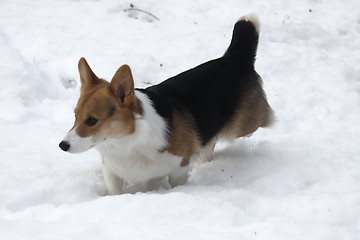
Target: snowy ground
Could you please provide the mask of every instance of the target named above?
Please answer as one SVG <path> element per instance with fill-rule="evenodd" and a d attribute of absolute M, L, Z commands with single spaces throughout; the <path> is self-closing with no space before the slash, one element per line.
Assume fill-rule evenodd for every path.
<path fill-rule="evenodd" d="M 350 240 L 360 239 L 360 93 L 360 2 L 356 0 L 341 1 L 311 0 L 298 1 L 276 0 L 177 1 L 173 0 L 145 1 L 45 1 L 11 1 L 1 0 L 0 5 L 0 154 L 0 239 L 77 239 L 217 239 Z M 277 123 L 272 129 L 261 129 L 250 138 L 241 139 L 231 144 L 217 145 L 214 161 L 203 164 L 194 169 L 187 184 L 173 189 L 119 196 L 105 196 L 99 155 L 95 150 L 79 155 L 72 155 L 62 152 L 57 145 L 72 125 L 74 108 L 79 94 L 79 81 L 76 62 L 84 55 L 98 76 L 109 80 L 121 64 L 131 65 L 137 87 L 144 87 L 161 81 L 191 67 L 222 55 L 230 40 L 233 25 L 238 17 L 252 12 L 258 15 L 262 24 L 256 69 L 263 77 L 268 99 L 277 116 Z M 159 20 L 144 14 L 122 10 L 130 8 L 130 3 L 155 15 Z"/>

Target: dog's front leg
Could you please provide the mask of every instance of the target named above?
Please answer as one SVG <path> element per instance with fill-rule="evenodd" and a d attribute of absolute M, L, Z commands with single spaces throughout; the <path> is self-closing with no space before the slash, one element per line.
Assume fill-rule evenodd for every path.
<path fill-rule="evenodd" d="M 182 185 L 186 183 L 189 177 L 188 173 L 190 164 L 185 165 L 187 166 L 180 166 L 175 169 L 174 170 L 174 171 L 169 174 L 169 184 L 172 186 L 170 187 L 175 187 L 179 185 Z"/>
<path fill-rule="evenodd" d="M 104 163 L 103 166 L 103 175 L 105 183 L 106 189 L 106 194 L 109 195 L 116 195 L 124 193 L 125 185 L 125 181 L 121 178 L 116 175 L 110 170 L 108 168 Z"/>

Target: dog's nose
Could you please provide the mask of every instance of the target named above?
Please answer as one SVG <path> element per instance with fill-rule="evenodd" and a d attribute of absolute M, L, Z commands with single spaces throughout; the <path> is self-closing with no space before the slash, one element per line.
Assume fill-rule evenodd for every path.
<path fill-rule="evenodd" d="M 64 141 L 62 141 L 61 143 L 60 141 L 59 147 L 64 151 L 68 151 L 69 147 L 70 149 L 70 144 L 68 142 Z"/>

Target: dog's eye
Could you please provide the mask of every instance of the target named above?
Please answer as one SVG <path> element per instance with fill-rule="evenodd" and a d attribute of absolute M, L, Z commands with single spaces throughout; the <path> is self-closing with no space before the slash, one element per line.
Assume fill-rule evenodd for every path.
<path fill-rule="evenodd" d="M 99 121 L 97 119 L 90 117 L 85 121 L 85 124 L 89 126 L 93 126 Z"/>

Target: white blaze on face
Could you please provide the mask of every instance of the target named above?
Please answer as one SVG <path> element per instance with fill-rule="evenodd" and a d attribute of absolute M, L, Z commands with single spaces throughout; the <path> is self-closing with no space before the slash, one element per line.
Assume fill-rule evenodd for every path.
<path fill-rule="evenodd" d="M 76 132 L 76 128 L 75 128 L 68 132 L 68 133 L 63 140 L 62 143 L 67 144 L 69 145 L 67 150 L 64 150 L 71 153 L 81 153 L 86 151 L 95 145 L 95 143 L 92 139 L 92 137 L 80 137 Z"/>

